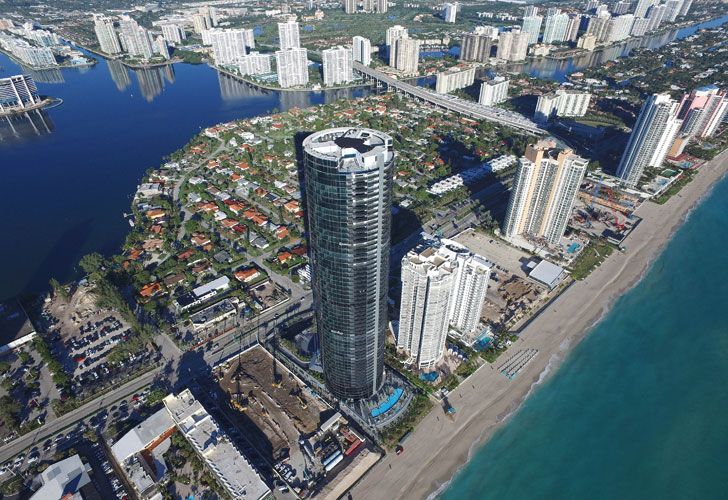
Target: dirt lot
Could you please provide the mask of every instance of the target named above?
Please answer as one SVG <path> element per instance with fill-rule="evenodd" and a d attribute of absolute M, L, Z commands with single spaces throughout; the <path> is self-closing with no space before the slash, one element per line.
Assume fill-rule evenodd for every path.
<path fill-rule="evenodd" d="M 326 410 L 308 396 L 295 378 L 279 363 L 275 363 L 276 374 L 274 377 L 274 360 L 261 346 L 248 351 L 229 363 L 219 383 L 222 390 L 230 396 L 232 406 L 238 410 L 239 422 L 246 435 L 256 440 L 256 448 L 268 453 L 275 459 L 286 449 L 293 450 L 298 448 L 298 439 L 301 434 L 306 435 L 316 431 L 322 419 L 321 412 Z M 274 378 L 279 381 L 280 387 L 274 386 Z"/>

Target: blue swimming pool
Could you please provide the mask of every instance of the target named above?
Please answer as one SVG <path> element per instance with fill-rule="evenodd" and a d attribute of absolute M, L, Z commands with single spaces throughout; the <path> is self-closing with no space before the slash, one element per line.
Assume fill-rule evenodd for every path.
<path fill-rule="evenodd" d="M 371 410 L 372 417 L 377 417 L 385 413 L 391 409 L 397 402 L 403 394 L 403 389 L 397 387 L 394 392 L 381 404 L 375 408 Z"/>
<path fill-rule="evenodd" d="M 567 249 L 567 253 L 572 254 L 576 252 L 580 247 L 581 245 L 577 243 L 572 243 Z"/>

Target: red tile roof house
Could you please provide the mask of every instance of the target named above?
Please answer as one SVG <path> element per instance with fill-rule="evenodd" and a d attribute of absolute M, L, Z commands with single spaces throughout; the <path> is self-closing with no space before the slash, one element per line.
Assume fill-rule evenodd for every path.
<path fill-rule="evenodd" d="M 160 293 L 162 289 L 161 285 L 157 282 L 153 282 L 145 285 L 139 290 L 139 295 L 144 298 L 149 298 L 154 296 Z"/>
<path fill-rule="evenodd" d="M 280 264 L 284 264 L 294 256 L 291 253 L 286 251 L 281 253 L 277 255 L 277 260 L 278 260 Z"/>
<path fill-rule="evenodd" d="M 289 232 L 288 228 L 287 228 L 283 226 L 279 226 L 275 233 L 277 239 L 282 240 L 288 237 L 290 233 Z"/>
<path fill-rule="evenodd" d="M 191 238 L 191 242 L 196 246 L 202 246 L 206 245 L 210 243 L 210 239 L 206 235 L 198 233 L 193 233 L 192 237 Z"/>
<path fill-rule="evenodd" d="M 251 281 L 260 276 L 260 271 L 256 268 L 250 268 L 246 269 L 240 270 L 234 273 L 235 278 L 239 281 L 247 283 Z"/>

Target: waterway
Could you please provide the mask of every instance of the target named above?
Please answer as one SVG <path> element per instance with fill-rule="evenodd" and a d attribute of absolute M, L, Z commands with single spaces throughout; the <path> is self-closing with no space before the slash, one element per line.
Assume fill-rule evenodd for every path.
<path fill-rule="evenodd" d="M 4 267 L 0 281 L 0 300 L 44 290 L 52 276 L 62 281 L 75 277 L 74 266 L 82 255 L 94 251 L 110 254 L 117 250 L 129 228 L 122 215 L 130 209 L 130 198 L 144 172 L 159 165 L 164 156 L 176 150 L 203 128 L 221 122 L 323 103 L 368 93 L 367 89 L 342 89 L 317 93 L 264 91 L 224 75 L 205 65 L 178 64 L 155 69 L 129 70 L 119 63 L 98 58 L 100 63 L 90 68 L 37 71 L 24 71 L 33 75 L 41 93 L 62 99 L 64 104 L 46 111 L 37 111 L 14 118 L 0 118 L 0 210 L 5 243 L 0 246 L 0 260 Z M 5 55 L 0 53 L 0 77 L 21 73 L 22 69 Z"/>
<path fill-rule="evenodd" d="M 159 165 L 162 158 L 186 143 L 193 134 L 212 124 L 298 107 L 302 107 L 365 94 L 367 89 L 344 89 L 317 93 L 264 91 L 224 75 L 205 65 L 178 64 L 154 69 L 130 70 L 119 63 L 96 57 L 100 62 L 92 67 L 27 72 L 33 75 L 41 93 L 63 99 L 63 105 L 47 111 L 38 111 L 13 119 L 0 119 L 0 206 L 7 243 L 0 247 L 0 261 L 6 265 L 0 285 L 0 299 L 44 290 L 50 277 L 63 281 L 74 276 L 74 265 L 83 254 L 93 251 L 112 253 L 118 248 L 128 230 L 122 214 L 129 210 L 130 197 L 144 172 Z M 564 79 L 567 73 L 627 54 L 637 46 L 656 48 L 675 39 L 687 37 L 701 27 L 713 27 L 728 21 L 725 17 L 564 61 L 542 60 L 520 65 L 518 69 L 543 78 Z M 0 53 L 0 77 L 18 74 L 24 70 Z"/>
<path fill-rule="evenodd" d="M 680 40 L 695 34 L 699 29 L 714 28 L 720 26 L 728 22 L 728 14 L 716 19 L 681 28 L 670 30 L 657 35 L 634 39 L 583 55 L 561 60 L 545 58 L 534 60 L 521 64 L 508 65 L 505 70 L 528 74 L 535 77 L 562 82 L 566 81 L 569 74 L 590 67 L 601 65 L 609 61 L 628 56 L 633 50 L 643 48 L 654 50 L 676 40 Z"/>

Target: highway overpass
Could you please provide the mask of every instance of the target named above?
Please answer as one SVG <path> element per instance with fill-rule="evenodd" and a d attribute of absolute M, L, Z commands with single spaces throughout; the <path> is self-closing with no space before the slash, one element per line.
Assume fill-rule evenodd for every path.
<path fill-rule="evenodd" d="M 382 72 L 354 61 L 354 71 L 360 74 L 367 80 L 373 80 L 399 92 L 430 103 L 436 106 L 474 119 L 485 120 L 515 128 L 534 135 L 542 135 L 546 133 L 539 125 L 520 114 L 515 112 L 464 100 L 456 97 L 444 94 L 439 94 L 431 90 L 396 79 Z"/>

